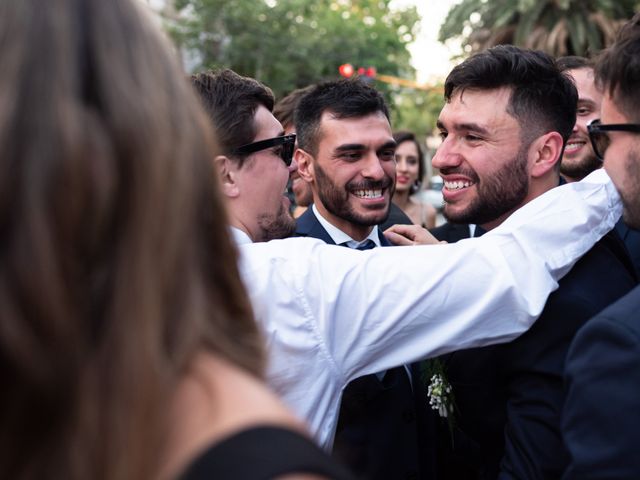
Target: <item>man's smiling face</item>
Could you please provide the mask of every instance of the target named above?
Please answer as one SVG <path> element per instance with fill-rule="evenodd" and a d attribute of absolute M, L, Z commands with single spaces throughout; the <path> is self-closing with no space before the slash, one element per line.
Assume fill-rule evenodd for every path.
<path fill-rule="evenodd" d="M 591 121 L 600 118 L 602 99 L 602 94 L 595 86 L 593 70 L 588 67 L 568 70 L 566 71 L 574 80 L 579 96 L 576 115 L 576 123 L 567 142 L 561 162 L 561 173 L 569 180 L 579 180 L 602 166 L 592 149 L 587 130 L 587 126 Z"/>
<path fill-rule="evenodd" d="M 395 182 L 395 144 L 388 119 L 381 111 L 361 117 L 338 119 L 330 112 L 324 112 L 321 118 L 317 153 L 307 168 L 313 179 L 312 186 L 316 205 L 322 215 L 335 226 L 356 238 L 368 234 L 372 226 L 383 222 L 387 218 Z M 355 229 L 361 232 L 353 235 Z"/>
<path fill-rule="evenodd" d="M 439 169 L 444 182 L 443 197 L 445 203 L 444 214 L 449 221 L 456 223 L 473 223 L 492 228 L 500 223 L 516 209 L 524 203 L 529 191 L 528 146 L 523 144 L 520 124 L 507 110 L 511 92 L 508 87 L 490 90 L 476 90 L 468 89 L 453 95 L 450 102 L 446 103 L 438 119 L 438 125 L 443 141 L 432 160 L 433 166 Z"/>

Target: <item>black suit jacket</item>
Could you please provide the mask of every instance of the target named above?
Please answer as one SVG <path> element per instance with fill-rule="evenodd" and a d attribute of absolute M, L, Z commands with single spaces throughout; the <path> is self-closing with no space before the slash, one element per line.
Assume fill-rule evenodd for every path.
<path fill-rule="evenodd" d="M 333 449 L 333 454 L 350 468 L 359 478 L 387 480 L 392 479 L 425 479 L 434 478 L 434 472 L 426 471 L 425 466 L 434 466 L 433 451 L 433 439 L 426 438 L 427 432 L 433 436 L 435 426 L 427 427 L 426 422 L 434 420 L 427 415 L 427 400 L 418 365 L 410 365 L 412 389 L 403 366 L 388 370 L 382 381 L 375 375 L 366 375 L 350 382 L 344 390 Z M 311 208 L 306 211 L 297 221 L 295 235 L 317 238 L 331 244 L 335 243 L 317 219 Z M 391 246 L 379 229 L 381 245 Z M 403 373 L 404 379 L 391 375 L 393 371 Z"/>
<path fill-rule="evenodd" d="M 454 224 L 448 222 L 429 230 L 432 233 L 436 239 L 450 243 L 454 243 L 460 240 L 471 237 L 470 236 L 469 224 Z"/>
<path fill-rule="evenodd" d="M 564 438 L 571 457 L 570 465 L 563 478 L 567 480 L 618 479 L 636 479 L 640 478 L 640 390 L 640 286 L 590 320 L 577 334 L 569 350 L 566 365 L 566 381 L 567 395 L 564 408 L 562 427 Z"/>
<path fill-rule="evenodd" d="M 632 289 L 636 282 L 618 237 L 610 234 L 594 246 L 559 283 L 559 289 L 551 294 L 540 317 L 530 330 L 510 343 L 460 351 L 441 357 L 448 378 L 453 388 L 457 412 L 452 445 L 448 426 L 440 420 L 438 446 L 439 478 L 460 480 L 482 478 L 559 479 L 570 460 L 563 444 L 560 425 L 564 400 L 563 377 L 566 354 L 574 335 L 586 321 Z"/>

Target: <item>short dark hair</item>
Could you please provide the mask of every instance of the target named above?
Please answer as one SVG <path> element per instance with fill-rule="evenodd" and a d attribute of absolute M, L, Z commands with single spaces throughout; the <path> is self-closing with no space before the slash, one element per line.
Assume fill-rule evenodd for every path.
<path fill-rule="evenodd" d="M 271 112 L 274 105 L 274 97 L 271 89 L 253 78 L 241 76 L 228 68 L 217 72 L 212 71 L 191 75 L 191 82 L 200 98 L 201 102 L 215 129 L 220 147 L 225 154 L 229 155 L 237 148 L 253 141 L 257 133 L 254 118 L 257 109 L 261 104 Z M 233 155 L 242 163 L 244 157 Z"/>
<path fill-rule="evenodd" d="M 500 45 L 474 55 L 453 69 L 445 81 L 445 98 L 448 103 L 454 94 L 469 89 L 487 90 L 508 87 L 512 90 L 507 110 L 523 127 L 523 135 L 537 136 L 545 132 L 554 131 L 559 132 L 565 143 L 569 137 L 575 124 L 578 95 L 575 85 L 565 74 L 561 73 L 553 57 L 543 52 L 523 49 L 509 45 Z"/>
<path fill-rule="evenodd" d="M 306 87 L 294 90 L 277 102 L 273 109 L 273 115 L 278 119 L 285 129 L 290 125 L 294 125 L 294 118 L 295 110 L 301 98 L 308 93 L 314 88 L 314 85 L 310 85 Z"/>
<path fill-rule="evenodd" d="M 319 84 L 315 86 L 299 102 L 294 114 L 298 146 L 313 155 L 317 154 L 318 139 L 321 117 L 325 111 L 329 111 L 338 119 L 363 117 L 378 112 L 382 113 L 389 119 L 389 112 L 385 101 L 381 93 L 360 79 L 340 79 Z"/>
<path fill-rule="evenodd" d="M 595 63 L 593 60 L 586 57 L 578 56 L 564 56 L 556 59 L 556 62 L 560 71 L 565 72 L 569 70 L 574 70 L 586 68 L 594 70 Z"/>
<path fill-rule="evenodd" d="M 417 149 L 418 153 L 419 168 L 418 173 L 417 185 L 412 185 L 410 192 L 411 194 L 415 193 L 419 190 L 423 180 L 425 173 L 425 161 L 423 151 L 419 142 L 416 138 L 415 133 L 408 131 L 398 131 L 393 133 L 393 137 L 397 145 L 400 145 L 401 143 L 409 141 L 414 143 Z"/>
<path fill-rule="evenodd" d="M 618 108 L 630 119 L 636 121 L 640 119 L 640 64 L 640 12 L 621 28 L 613 45 L 604 51 L 598 59 L 595 70 L 596 84 L 608 93 Z"/>

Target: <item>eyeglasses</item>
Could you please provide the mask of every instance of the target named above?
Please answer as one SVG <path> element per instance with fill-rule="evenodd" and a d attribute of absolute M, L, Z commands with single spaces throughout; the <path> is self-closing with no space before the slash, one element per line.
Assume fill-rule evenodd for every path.
<path fill-rule="evenodd" d="M 603 161 L 605 152 L 610 144 L 610 139 L 607 132 L 612 131 L 623 131 L 636 133 L 640 133 L 640 124 L 601 124 L 599 120 L 594 120 L 587 126 L 590 139 L 593 149 L 598 159 Z"/>
<path fill-rule="evenodd" d="M 243 145 L 233 150 L 232 154 L 241 155 L 245 155 L 270 148 L 276 146 L 281 146 L 281 150 L 277 153 L 283 161 L 287 167 L 291 165 L 294 151 L 296 136 L 295 134 L 290 134 L 288 135 L 280 136 Z"/>

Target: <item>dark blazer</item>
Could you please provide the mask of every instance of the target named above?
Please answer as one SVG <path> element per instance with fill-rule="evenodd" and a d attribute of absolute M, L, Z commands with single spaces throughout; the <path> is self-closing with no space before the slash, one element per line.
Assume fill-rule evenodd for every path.
<path fill-rule="evenodd" d="M 618 237 L 610 234 L 594 246 L 559 283 L 559 289 L 551 294 L 540 317 L 530 330 L 510 343 L 460 351 L 441 357 L 448 379 L 452 385 L 456 407 L 453 443 L 446 423 L 439 421 L 438 463 L 439 478 L 456 480 L 508 478 L 527 479 L 559 479 L 569 462 L 568 452 L 563 445 L 560 422 L 564 402 L 563 377 L 566 354 L 574 335 L 586 321 L 632 289 L 636 282 Z"/>
<path fill-rule="evenodd" d="M 446 241 L 449 243 L 454 243 L 460 240 L 471 237 L 470 236 L 469 224 L 454 224 L 448 222 L 429 230 L 434 236 L 434 237 L 441 241 Z"/>
<path fill-rule="evenodd" d="M 629 228 L 621 219 L 616 225 L 615 230 L 622 240 L 629 254 L 632 263 L 636 272 L 636 274 L 640 279 L 640 231 Z"/>
<path fill-rule="evenodd" d="M 411 375 L 410 385 L 404 365 L 388 370 L 381 381 L 376 375 L 367 375 L 356 379 L 349 383 L 343 393 L 333 450 L 333 455 L 349 467 L 359 478 L 387 480 L 392 479 L 425 479 L 434 478 L 434 472 L 426 471 L 424 466 L 433 466 L 433 440 L 425 437 L 428 431 L 433 436 L 435 424 L 428 428 L 426 422 L 434 420 L 427 415 L 427 400 L 420 376 L 418 364 L 410 365 Z M 297 221 L 295 235 L 318 238 L 330 244 L 335 244 L 313 212 L 310 207 Z M 390 245 L 380 230 L 380 239 L 383 246 Z"/>
<path fill-rule="evenodd" d="M 576 336 L 570 347 L 566 364 L 566 384 L 567 394 L 563 413 L 562 432 L 571 457 L 570 465 L 563 478 L 567 480 L 580 479 L 640 479 L 640 349 L 640 287 L 636 287 L 627 295 L 586 323 Z"/>

